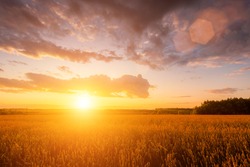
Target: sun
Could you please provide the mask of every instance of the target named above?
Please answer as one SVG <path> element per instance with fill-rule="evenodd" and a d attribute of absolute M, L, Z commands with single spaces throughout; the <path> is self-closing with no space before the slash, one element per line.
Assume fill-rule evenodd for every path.
<path fill-rule="evenodd" d="M 93 102 L 91 98 L 92 97 L 87 94 L 83 94 L 85 95 L 81 95 L 76 98 L 75 107 L 75 108 L 83 110 L 87 110 L 93 108 Z"/>

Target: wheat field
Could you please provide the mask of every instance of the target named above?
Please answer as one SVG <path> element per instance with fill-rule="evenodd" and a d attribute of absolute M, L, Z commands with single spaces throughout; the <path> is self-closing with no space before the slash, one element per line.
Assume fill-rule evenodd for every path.
<path fill-rule="evenodd" d="M 250 166 L 250 116 L 209 116 L 187 115 L 83 115 L 66 114 L 62 115 L 4 115 L 0 116 L 0 167 L 10 166 L 14 167 L 23 166 L 27 166 L 36 167 L 40 166 L 53 167 L 57 166 L 106 167 L 137 167 L 150 166 L 155 167 L 168 166 L 172 167 L 199 166 L 205 166 L 209 167 L 214 166 Z"/>

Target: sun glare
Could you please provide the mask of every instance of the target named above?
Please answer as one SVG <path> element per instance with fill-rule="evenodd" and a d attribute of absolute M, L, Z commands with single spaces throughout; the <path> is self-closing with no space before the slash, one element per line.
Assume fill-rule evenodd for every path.
<path fill-rule="evenodd" d="M 87 94 L 83 94 L 85 95 L 78 96 L 76 100 L 75 106 L 77 109 L 86 110 L 93 108 L 93 103 L 91 97 Z"/>

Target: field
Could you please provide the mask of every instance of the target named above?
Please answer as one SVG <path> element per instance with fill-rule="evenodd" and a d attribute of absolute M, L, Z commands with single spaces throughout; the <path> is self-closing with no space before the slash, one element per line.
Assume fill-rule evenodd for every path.
<path fill-rule="evenodd" d="M 0 115 L 0 167 L 11 166 L 15 167 L 22 166 L 77 166 L 122 167 L 151 166 L 155 167 L 166 166 L 208 166 L 250 166 L 250 116 L 209 116 L 187 115 L 94 115 L 61 114 L 63 115 Z"/>

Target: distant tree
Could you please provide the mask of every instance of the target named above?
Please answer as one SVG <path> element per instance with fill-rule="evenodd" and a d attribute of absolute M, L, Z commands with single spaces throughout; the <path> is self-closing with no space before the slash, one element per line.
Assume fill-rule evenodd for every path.
<path fill-rule="evenodd" d="M 240 98 L 227 98 L 229 99 L 218 101 L 204 101 L 199 107 L 195 107 L 195 113 L 198 114 L 218 114 L 225 115 L 242 114 L 240 115 L 247 114 L 245 115 L 250 114 L 250 98 L 246 99 Z"/>

